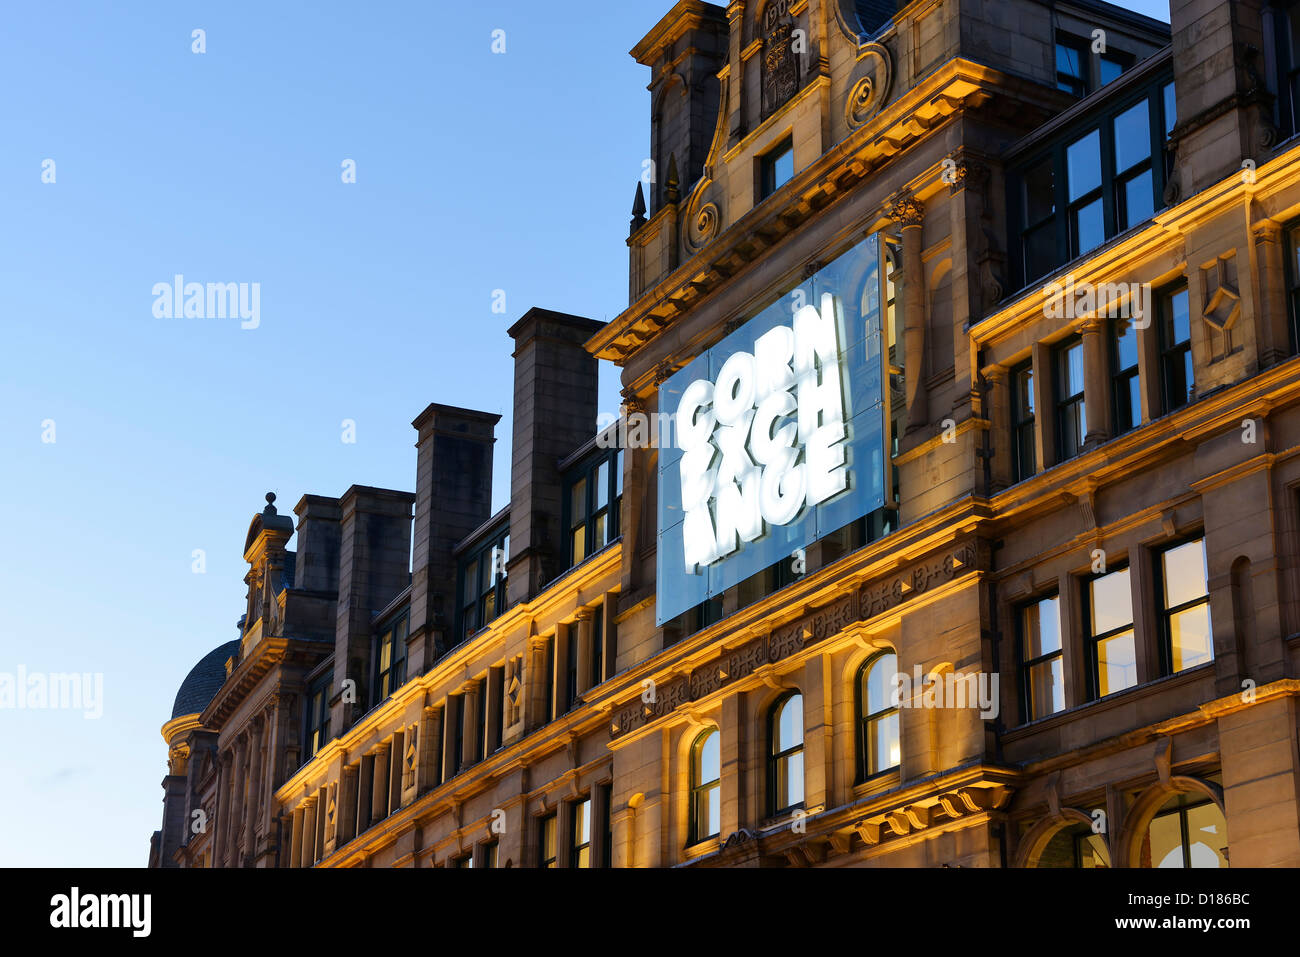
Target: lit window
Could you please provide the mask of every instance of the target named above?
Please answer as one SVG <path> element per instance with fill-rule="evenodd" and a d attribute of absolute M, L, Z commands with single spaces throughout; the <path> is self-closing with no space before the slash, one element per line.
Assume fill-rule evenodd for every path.
<path fill-rule="evenodd" d="M 1063 649 L 1061 635 L 1058 596 L 1053 596 L 1032 603 L 1022 608 L 1020 614 L 1021 667 L 1024 719 L 1030 721 L 1061 711 L 1065 706 L 1063 664 Z"/>
<path fill-rule="evenodd" d="M 858 777 L 861 781 L 898 767 L 900 763 L 899 711 L 894 698 L 894 678 L 897 672 L 897 657 L 894 653 L 886 652 L 872 657 L 859 669 L 857 690 L 858 700 Z"/>
<path fill-rule="evenodd" d="M 1176 794 L 1151 821 L 1140 849 L 1140 866 L 1152 868 L 1229 868 L 1225 817 L 1213 800 Z"/>
<path fill-rule="evenodd" d="M 1081 339 L 1075 337 L 1055 350 L 1055 364 L 1057 399 L 1057 445 L 1058 461 L 1065 461 L 1077 455 L 1082 449 L 1087 432 L 1084 367 L 1084 351 Z"/>
<path fill-rule="evenodd" d="M 588 798 L 570 805 L 571 827 L 570 868 L 591 868 L 591 800 Z"/>
<path fill-rule="evenodd" d="M 1162 588 L 1161 620 L 1164 643 L 1164 659 L 1168 673 L 1174 673 L 1213 661 L 1213 649 L 1204 540 L 1199 539 L 1161 551 L 1158 571 Z"/>
<path fill-rule="evenodd" d="M 696 738 L 691 750 L 691 774 L 690 843 L 695 843 L 717 836 L 720 831 L 720 734 L 716 728 L 702 733 Z"/>
<path fill-rule="evenodd" d="M 781 699 L 771 710 L 769 718 L 769 814 L 773 816 L 784 813 L 802 805 L 804 799 L 803 744 L 804 731 L 803 726 L 802 695 L 796 692 Z"/>
<path fill-rule="evenodd" d="M 792 178 L 794 173 L 793 143 L 791 139 L 787 139 L 762 157 L 760 161 L 761 169 L 761 181 L 760 200 L 767 198 Z"/>
<path fill-rule="evenodd" d="M 373 702 L 377 703 L 385 699 L 405 682 L 406 650 L 408 627 L 408 616 L 405 613 L 384 628 L 375 642 L 375 674 Z"/>
<path fill-rule="evenodd" d="M 556 833 L 556 817 L 553 813 L 542 817 L 538 821 L 538 866 L 545 869 L 558 868 Z"/>
<path fill-rule="evenodd" d="M 565 504 L 566 524 L 569 542 L 569 567 L 573 567 L 590 555 L 598 552 L 618 536 L 619 507 L 621 503 L 623 455 L 622 450 L 603 451 L 597 459 L 587 461 L 568 473 L 566 481 L 567 493 Z"/>
<path fill-rule="evenodd" d="M 1194 379 L 1190 337 L 1190 318 L 1187 286 L 1183 286 L 1165 293 L 1159 297 L 1161 361 L 1164 391 L 1165 411 L 1171 412 L 1187 404 L 1194 388 Z"/>
<path fill-rule="evenodd" d="M 1136 656 L 1129 569 L 1125 568 L 1090 580 L 1086 583 L 1093 685 L 1096 698 L 1103 697 L 1137 685 Z"/>
<path fill-rule="evenodd" d="M 508 526 L 500 526 L 478 543 L 462 558 L 460 566 L 461 595 L 459 640 L 464 640 L 487 626 L 505 610 L 506 578 L 506 567 L 509 557 L 509 541 Z"/>

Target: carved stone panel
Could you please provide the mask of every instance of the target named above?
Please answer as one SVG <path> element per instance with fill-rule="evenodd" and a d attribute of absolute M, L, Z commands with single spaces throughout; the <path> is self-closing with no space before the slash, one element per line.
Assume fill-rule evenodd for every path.
<path fill-rule="evenodd" d="M 794 17 L 789 12 L 790 0 L 769 0 L 761 15 L 760 29 L 763 40 L 761 68 L 761 117 L 765 120 L 787 102 L 800 89 L 802 52 L 806 47 L 806 38 L 796 34 Z"/>

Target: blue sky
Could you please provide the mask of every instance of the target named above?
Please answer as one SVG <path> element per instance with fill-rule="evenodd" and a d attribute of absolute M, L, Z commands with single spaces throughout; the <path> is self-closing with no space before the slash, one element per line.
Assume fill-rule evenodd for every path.
<path fill-rule="evenodd" d="M 0 34 L 0 125 L 0 452 L 0 671 L 103 673 L 103 718 L 86 721 L 79 712 L 0 710 L 0 865 L 144 865 L 151 832 L 159 826 L 166 750 L 159 732 L 186 671 L 208 650 L 234 637 L 244 598 L 243 532 L 271 489 L 286 514 L 305 492 L 338 496 L 351 484 L 414 488 L 413 419 L 431 400 L 499 412 L 495 502 L 504 505 L 508 484 L 511 323 L 533 304 L 608 320 L 627 305 L 627 221 L 649 139 L 647 74 L 626 53 L 671 6 L 670 0 L 575 0 L 562 6 L 522 3 L 231 3 L 46 3 L 11 6 Z M 260 283 L 260 325 L 244 330 L 237 319 L 155 319 L 152 288 L 180 273 L 189 281 Z M 617 369 L 602 372 L 602 410 L 617 410 Z M 205 30 L 206 53 L 192 53 L 192 30 Z M 356 183 L 340 181 L 343 161 L 356 161 Z M 492 312 L 493 290 L 505 290 L 506 313 Z M 343 419 L 355 421 L 356 443 L 342 442 Z M 206 552 L 206 573 L 192 571 L 194 549 Z M 505 30 L 505 55 L 491 52 L 496 29 Z M 54 160 L 54 183 L 41 182 L 44 160 Z M 1162 3 L 1133 7 L 1167 20 Z"/>

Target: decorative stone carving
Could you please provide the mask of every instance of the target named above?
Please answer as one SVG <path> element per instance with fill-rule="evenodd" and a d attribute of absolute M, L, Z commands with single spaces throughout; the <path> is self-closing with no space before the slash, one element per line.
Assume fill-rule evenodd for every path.
<path fill-rule="evenodd" d="M 795 21 L 789 10 L 790 0 L 769 0 L 760 17 L 760 29 L 762 37 L 761 86 L 761 116 L 764 121 L 787 102 L 800 89 L 802 50 L 796 50 Z"/>
<path fill-rule="evenodd" d="M 685 239 L 688 250 L 693 254 L 699 252 L 716 238 L 720 227 L 720 210 L 714 202 L 703 203 L 696 208 L 703 191 L 697 190 L 688 208 Z"/>
<path fill-rule="evenodd" d="M 864 125 L 879 112 L 887 99 L 892 81 L 892 64 L 888 49 L 879 43 L 869 43 L 861 49 L 858 56 L 860 61 L 865 61 L 874 69 L 854 83 L 847 96 L 845 106 L 845 122 L 850 130 L 856 130 Z"/>
<path fill-rule="evenodd" d="M 919 227 L 924 223 L 925 207 L 915 196 L 909 193 L 901 193 L 888 206 L 887 215 L 902 227 Z"/>

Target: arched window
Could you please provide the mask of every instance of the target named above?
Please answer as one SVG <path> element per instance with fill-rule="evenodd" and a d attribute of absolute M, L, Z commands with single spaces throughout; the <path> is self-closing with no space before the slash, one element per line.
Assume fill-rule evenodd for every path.
<path fill-rule="evenodd" d="M 769 815 L 774 816 L 791 810 L 803 804 L 804 794 L 803 746 L 804 740 L 802 694 L 793 691 L 777 701 L 769 713 L 768 734 L 769 747 L 768 800 Z"/>
<path fill-rule="evenodd" d="M 891 652 L 884 652 L 873 657 L 864 663 L 858 674 L 857 690 L 858 742 L 858 782 L 898 767 L 900 760 L 899 711 L 892 698 L 893 679 L 897 671 L 897 656 Z"/>
<path fill-rule="evenodd" d="M 1225 817 L 1215 802 L 1198 794 L 1177 794 L 1167 801 L 1150 823 L 1139 850 L 1139 866 L 1149 868 L 1225 868 L 1229 867 Z"/>
<path fill-rule="evenodd" d="M 717 728 L 703 731 L 696 739 L 691 750 L 691 761 L 689 843 L 694 844 L 717 836 L 720 831 L 720 736 Z"/>

